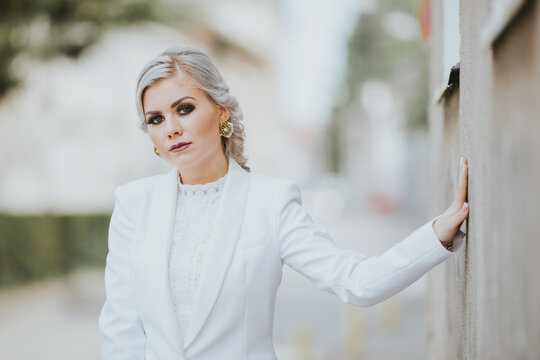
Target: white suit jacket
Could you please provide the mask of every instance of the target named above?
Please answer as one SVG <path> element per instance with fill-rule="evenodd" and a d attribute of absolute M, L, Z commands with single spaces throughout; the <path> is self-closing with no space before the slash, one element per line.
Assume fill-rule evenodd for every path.
<path fill-rule="evenodd" d="M 180 339 L 168 286 L 168 255 L 176 206 L 177 176 L 176 167 L 164 174 L 141 179 L 119 186 L 115 191 L 115 205 L 110 222 L 105 275 L 106 299 L 99 318 L 99 330 L 102 358 L 109 360 L 148 359 L 157 360 L 276 359 L 272 341 L 272 332 L 275 298 L 282 274 L 282 265 L 286 264 L 306 277 L 318 288 L 333 293 L 346 303 L 358 306 L 369 306 L 387 299 L 418 279 L 434 266 L 445 260 L 463 246 L 464 233 L 460 232 L 455 240 L 455 250 L 451 253 L 440 243 L 432 227 L 434 218 L 380 256 L 367 257 L 359 252 L 337 248 L 326 229 L 314 223 L 302 206 L 300 187 L 292 180 L 245 171 L 234 159 L 229 159 L 229 168 L 210 242 L 207 264 L 201 279 L 191 323 L 183 343 Z"/>

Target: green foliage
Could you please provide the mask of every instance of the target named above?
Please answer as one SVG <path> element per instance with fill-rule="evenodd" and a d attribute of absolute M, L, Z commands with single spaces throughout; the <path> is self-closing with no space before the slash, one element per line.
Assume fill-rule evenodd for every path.
<path fill-rule="evenodd" d="M 428 49 L 419 39 L 413 40 L 404 40 L 393 37 L 384 28 L 384 17 L 391 12 L 403 12 L 416 18 L 418 0 L 390 0 L 377 3 L 377 8 L 374 12 L 361 14 L 358 19 L 354 30 L 349 39 L 346 82 L 340 98 L 340 104 L 334 107 L 332 120 L 328 125 L 327 133 L 328 164 L 331 171 L 339 172 L 344 150 L 341 145 L 344 141 L 341 137 L 348 127 L 348 121 L 362 121 L 362 113 L 351 117 L 350 110 L 351 104 L 358 100 L 363 83 L 370 79 L 377 79 L 385 82 L 395 95 L 405 100 L 406 129 L 427 128 L 428 78 Z"/>
<path fill-rule="evenodd" d="M 410 128 L 427 127 L 427 114 L 428 62 L 427 64 L 428 54 L 427 48 L 418 40 L 412 41 L 406 41 L 394 38 L 385 32 L 382 26 L 384 11 L 361 15 L 354 32 L 349 41 L 348 93 L 351 100 L 357 98 L 359 90 L 363 82 L 371 78 L 375 78 L 386 81 L 397 93 L 408 99 L 406 112 L 408 116 L 407 123 Z M 412 82 L 398 82 L 400 72 L 404 74 L 411 72 L 418 72 L 425 75 L 419 77 Z M 407 12 L 407 6 L 404 2 L 401 7 L 396 6 L 391 10 Z"/>
<path fill-rule="evenodd" d="M 176 6 L 167 6 L 160 2 L 147 0 L 0 0 L 0 98 L 6 94 L 8 90 L 17 85 L 19 81 L 10 69 L 13 60 L 20 55 L 43 59 L 47 59 L 56 56 L 78 57 L 91 45 L 96 42 L 105 30 L 114 26 L 124 26 L 143 21 L 156 21 L 178 25 L 185 22 L 190 8 L 182 7 L 182 11 Z"/>
<path fill-rule="evenodd" d="M 70 272 L 78 266 L 104 266 L 107 252 L 107 234 L 110 215 L 100 215 L 71 216 L 41 215 L 21 216 L 0 214 L 0 286 L 12 285 Z"/>

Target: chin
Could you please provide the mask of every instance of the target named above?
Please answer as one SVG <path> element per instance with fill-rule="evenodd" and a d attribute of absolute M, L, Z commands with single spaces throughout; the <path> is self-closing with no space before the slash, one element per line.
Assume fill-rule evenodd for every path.
<path fill-rule="evenodd" d="M 183 159 L 173 159 L 170 163 L 178 167 L 179 168 L 188 168 L 197 165 L 198 161 L 192 159 L 188 157 L 189 158 Z"/>

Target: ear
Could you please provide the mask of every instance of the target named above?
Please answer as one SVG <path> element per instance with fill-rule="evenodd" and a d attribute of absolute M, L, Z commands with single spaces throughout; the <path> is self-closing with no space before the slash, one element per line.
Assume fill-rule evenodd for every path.
<path fill-rule="evenodd" d="M 220 123 L 226 121 L 228 121 L 230 118 L 230 109 L 226 107 L 222 106 L 220 106 Z"/>

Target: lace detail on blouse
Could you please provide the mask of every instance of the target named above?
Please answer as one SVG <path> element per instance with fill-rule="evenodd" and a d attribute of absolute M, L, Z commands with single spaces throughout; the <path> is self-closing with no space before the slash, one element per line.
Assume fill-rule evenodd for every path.
<path fill-rule="evenodd" d="M 203 270 L 208 249 L 208 242 L 216 215 L 222 191 L 227 174 L 216 181 L 204 184 L 183 184 L 178 181 L 177 204 L 175 216 L 174 229 L 169 258 L 169 284 L 173 306 L 182 338 L 184 338 L 191 319 L 194 298 L 198 289 L 202 270 Z"/>

